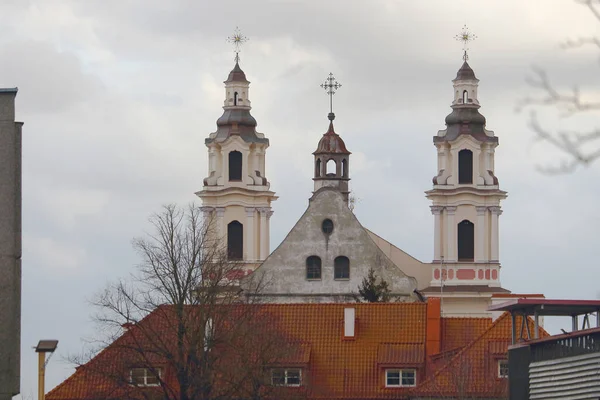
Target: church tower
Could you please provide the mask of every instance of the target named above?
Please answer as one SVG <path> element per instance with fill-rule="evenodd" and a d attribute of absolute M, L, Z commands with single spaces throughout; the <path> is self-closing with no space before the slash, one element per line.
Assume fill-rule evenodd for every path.
<path fill-rule="evenodd" d="M 334 132 L 333 122 L 335 115 L 331 112 L 328 116 L 330 122 L 328 130 L 321 138 L 318 144 L 317 150 L 313 153 L 314 157 L 314 193 L 324 187 L 335 188 L 341 192 L 346 203 L 348 203 L 349 189 L 349 157 L 351 153 L 347 150 L 344 142 L 338 134 Z"/>
<path fill-rule="evenodd" d="M 349 190 L 349 157 L 351 153 L 348 151 L 343 140 L 334 130 L 333 122 L 335 118 L 332 106 L 332 98 L 335 93 L 342 85 L 337 82 L 331 72 L 328 77 L 321 87 L 325 89 L 330 99 L 330 111 L 328 115 L 329 122 L 329 127 L 326 133 L 321 137 L 314 155 L 314 194 L 320 189 L 326 187 L 337 189 L 341 193 L 346 204 L 348 204 Z"/>
<path fill-rule="evenodd" d="M 270 191 L 270 184 L 265 175 L 265 157 L 269 142 L 265 135 L 256 131 L 257 122 L 250 113 L 251 105 L 249 94 L 249 82 L 239 65 L 239 58 L 236 54 L 236 63 L 225 82 L 224 114 L 217 120 L 217 130 L 209 135 L 205 142 L 208 149 L 208 175 L 204 180 L 203 189 L 195 194 L 201 198 L 205 217 L 215 222 L 215 232 L 226 247 L 227 254 L 230 260 L 239 261 L 246 271 L 255 269 L 270 254 L 270 218 L 272 214 L 271 202 L 277 199 L 274 192 Z"/>
<path fill-rule="evenodd" d="M 492 131 L 486 129 L 486 119 L 479 111 L 478 80 L 468 62 L 465 50 L 464 61 L 453 81 L 454 99 L 451 106 L 452 112 L 445 118 L 446 128 L 432 138 L 437 151 L 438 174 L 433 178 L 433 189 L 425 193 L 432 203 L 431 210 L 434 217 L 434 251 L 431 286 L 424 292 L 442 293 L 447 315 L 466 316 L 484 314 L 492 294 L 506 291 L 500 283 L 499 236 L 499 218 L 502 213 L 500 203 L 508 195 L 500 189 L 494 170 L 494 153 L 499 141 Z M 472 301 L 478 296 L 482 301 Z"/>

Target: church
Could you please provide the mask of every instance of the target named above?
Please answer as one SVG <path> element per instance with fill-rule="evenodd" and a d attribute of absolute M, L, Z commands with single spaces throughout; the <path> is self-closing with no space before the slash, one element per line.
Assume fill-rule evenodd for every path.
<path fill-rule="evenodd" d="M 508 370 L 507 350 L 514 337 L 516 324 L 539 337 L 549 336 L 538 322 L 518 316 L 519 322 L 501 311 L 488 311 L 491 305 L 505 302 L 512 297 L 544 297 L 540 295 L 516 295 L 500 286 L 499 230 L 500 204 L 508 195 L 501 190 L 493 167 L 498 138 L 486 126 L 486 118 L 479 112 L 478 81 L 464 54 L 462 64 L 453 80 L 451 111 L 445 119 L 445 128 L 433 136 L 438 166 L 431 166 L 433 180 L 425 187 L 434 221 L 432 262 L 422 262 L 363 226 L 352 211 L 350 195 L 351 151 L 334 127 L 335 115 L 330 108 L 328 127 L 314 148 L 312 165 L 314 188 L 306 210 L 275 250 L 269 248 L 273 202 L 278 199 L 267 178 L 266 162 L 269 138 L 256 130 L 257 122 L 251 114 L 250 83 L 239 64 L 239 56 L 225 83 L 223 114 L 217 121 L 217 130 L 207 136 L 208 173 L 198 194 L 205 219 L 216 225 L 209 231 L 226 249 L 228 262 L 237 264 L 242 290 L 248 289 L 256 276 L 265 283 L 263 290 L 251 293 L 265 302 L 252 303 L 260 326 L 272 328 L 286 340 L 279 348 L 294 349 L 283 357 L 259 361 L 253 371 L 261 371 L 260 385 L 252 384 L 275 395 L 266 398 L 288 398 L 299 394 L 308 399 L 369 399 L 506 398 Z M 182 329 L 173 320 L 175 305 L 162 305 L 135 323 L 123 325 L 123 334 L 48 394 L 48 400 L 80 400 L 92 398 L 139 398 L 140 393 L 150 397 L 171 389 L 181 392 L 179 375 L 190 354 L 203 360 L 217 355 L 233 362 L 215 374 L 218 384 L 225 371 L 239 377 L 239 358 L 226 358 L 237 351 L 239 344 L 216 347 L 207 332 L 214 332 L 212 316 L 199 331 Z M 381 304 L 357 304 L 355 299 L 360 283 L 372 271 L 389 285 L 391 301 Z M 235 311 L 220 320 L 223 340 L 249 309 L 246 304 L 236 302 L 222 306 Z M 179 354 L 174 343 L 186 343 L 178 334 L 194 343 L 203 339 L 205 347 L 194 345 L 192 353 Z M 264 335 L 253 328 L 245 343 L 258 344 Z M 329 92 L 339 86 L 331 73 L 324 85 Z M 188 309 L 192 312 L 211 313 L 201 307 Z M 228 377 L 224 386 L 214 385 L 216 389 L 232 387 Z"/>
<path fill-rule="evenodd" d="M 493 131 L 486 129 L 486 120 L 479 110 L 478 81 L 465 52 L 462 63 L 453 81 L 451 111 L 445 118 L 445 128 L 432 137 L 437 154 L 437 166 L 432 166 L 433 180 L 425 195 L 431 201 L 434 229 L 433 245 L 434 253 L 431 262 L 420 261 L 362 226 L 348 205 L 351 174 L 351 152 L 334 126 L 335 113 L 328 113 L 329 126 L 315 147 L 312 169 L 314 185 L 308 207 L 279 246 L 271 252 L 269 245 L 269 227 L 273 213 L 272 202 L 278 198 L 270 187 L 265 166 L 269 139 L 256 130 L 257 122 L 251 114 L 250 84 L 236 57 L 236 63 L 225 81 L 225 97 L 222 116 L 217 120 L 217 129 L 204 140 L 208 150 L 208 173 L 202 189 L 196 193 L 201 199 L 205 217 L 216 221 L 216 234 L 224 241 L 229 259 L 239 263 L 244 275 L 260 276 L 269 283 L 260 294 L 271 303 L 321 303 L 354 301 L 359 285 L 370 269 L 388 283 L 394 301 L 410 303 L 429 296 L 441 298 L 443 315 L 459 317 L 495 317 L 486 310 L 496 299 L 505 299 L 511 293 L 500 285 L 499 218 L 502 213 L 500 202 L 508 196 L 500 187 L 494 168 L 495 150 L 499 143 Z M 331 74 L 326 82 L 337 84 Z"/>

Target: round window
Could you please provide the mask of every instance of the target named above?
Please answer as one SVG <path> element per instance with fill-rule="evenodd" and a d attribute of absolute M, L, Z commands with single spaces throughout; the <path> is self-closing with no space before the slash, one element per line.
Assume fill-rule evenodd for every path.
<path fill-rule="evenodd" d="M 325 219 L 322 223 L 322 231 L 326 234 L 331 234 L 333 230 L 334 226 L 332 220 L 328 219 Z"/>

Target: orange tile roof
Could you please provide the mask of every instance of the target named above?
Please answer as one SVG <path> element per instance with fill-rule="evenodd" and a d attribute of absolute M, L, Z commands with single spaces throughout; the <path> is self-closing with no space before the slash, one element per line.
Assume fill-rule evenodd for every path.
<path fill-rule="evenodd" d="M 425 343 L 385 343 L 379 345 L 377 359 L 378 364 L 383 365 L 393 365 L 414 366 L 418 366 L 424 362 L 425 356 Z"/>
<path fill-rule="evenodd" d="M 417 369 L 417 393 L 427 393 L 439 387 L 451 392 L 448 375 L 450 364 L 456 364 L 457 357 L 467 357 L 479 365 L 502 349 L 503 344 L 510 336 L 510 318 L 502 317 L 493 324 L 489 319 L 454 318 L 435 318 L 431 310 L 439 312 L 439 301 L 436 309 L 432 299 L 432 304 L 415 303 L 325 304 L 269 304 L 260 306 L 273 323 L 293 342 L 300 344 L 295 352 L 280 362 L 305 368 L 309 383 L 309 398 L 320 399 L 362 399 L 401 398 L 415 392 L 408 388 L 386 388 L 384 378 L 386 367 L 409 367 Z M 160 307 L 127 332 L 48 394 L 46 400 L 77 400 L 93 397 L 123 398 L 131 386 L 120 387 L 95 371 L 99 365 L 107 369 L 122 370 L 127 364 L 125 354 L 118 350 L 119 344 L 135 339 L 136 327 L 142 324 L 156 324 L 158 330 L 169 332 L 168 319 L 161 318 Z M 348 306 L 356 309 L 356 329 L 354 338 L 344 338 L 344 310 Z M 432 344 L 432 339 L 441 341 L 441 351 L 458 349 L 441 358 L 442 363 L 431 360 L 436 356 L 425 350 Z M 478 379 L 486 380 L 486 376 L 478 375 Z M 157 366 L 162 362 L 156 359 Z M 436 354 L 440 351 L 438 344 Z"/>
<path fill-rule="evenodd" d="M 442 318 L 442 325 L 441 329 L 442 339 L 442 351 L 448 351 L 463 347 L 477 338 L 492 325 L 492 318 L 479 318 L 453 317 L 451 318 Z"/>
<path fill-rule="evenodd" d="M 452 356 L 451 360 L 447 363 L 425 382 L 416 389 L 413 393 L 423 396 L 468 396 L 479 397 L 483 396 L 496 397 L 505 397 L 507 393 L 507 379 L 499 379 L 497 374 L 498 360 L 507 358 L 508 345 L 511 340 L 512 330 L 511 319 L 509 313 L 505 313 L 495 321 L 478 337 L 462 349 Z M 540 328 L 540 337 L 550 336 L 547 332 Z M 529 317 L 527 321 L 533 333 L 533 322 Z M 520 327 L 521 317 L 517 317 L 517 323 Z"/>

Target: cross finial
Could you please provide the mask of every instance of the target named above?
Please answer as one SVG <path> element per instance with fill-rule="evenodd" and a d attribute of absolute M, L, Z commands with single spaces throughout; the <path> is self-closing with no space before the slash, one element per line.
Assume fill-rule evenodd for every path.
<path fill-rule="evenodd" d="M 457 35 L 455 35 L 455 39 L 463 42 L 463 60 L 466 61 L 468 60 L 468 44 L 478 38 L 477 37 L 477 36 L 470 32 L 469 33 L 468 27 L 464 24 L 462 31 Z"/>
<path fill-rule="evenodd" d="M 239 54 L 241 51 L 241 45 L 249 40 L 248 38 L 243 35 L 237 26 L 233 34 L 227 38 L 227 41 L 232 44 L 234 45 L 235 59 L 236 63 L 239 63 Z"/>
<path fill-rule="evenodd" d="M 332 109 L 332 98 L 335 93 L 342 85 L 336 81 L 336 80 L 331 72 L 323 84 L 319 85 L 325 89 L 330 98 L 330 112 L 328 116 L 329 120 L 332 121 L 335 119 L 335 116 Z"/>

